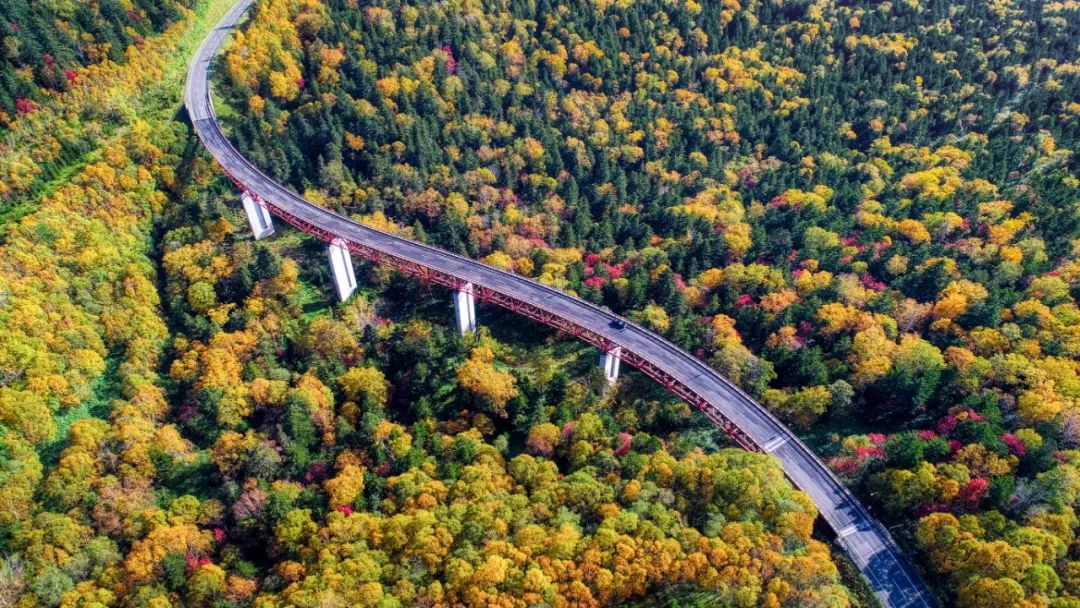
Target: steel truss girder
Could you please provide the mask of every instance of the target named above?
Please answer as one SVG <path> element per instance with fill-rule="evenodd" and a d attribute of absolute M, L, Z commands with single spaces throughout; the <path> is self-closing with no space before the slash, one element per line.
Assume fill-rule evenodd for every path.
<path fill-rule="evenodd" d="M 492 288 L 474 284 L 473 294 L 475 298 L 495 304 L 513 312 L 542 323 L 608 353 L 612 353 L 626 363 L 652 379 L 673 394 L 687 402 L 728 435 L 741 447 L 749 451 L 761 451 L 760 447 L 734 423 L 703 397 L 641 355 L 591 330 L 541 307 Z M 388 267 L 426 282 L 435 283 L 455 290 L 463 288 L 470 281 L 411 260 L 392 255 L 370 246 L 348 240 L 310 223 L 282 209 L 270 204 L 226 171 L 230 179 L 260 205 L 289 224 L 304 232 L 328 243 L 338 239 L 344 240 L 351 252 L 370 262 Z"/>

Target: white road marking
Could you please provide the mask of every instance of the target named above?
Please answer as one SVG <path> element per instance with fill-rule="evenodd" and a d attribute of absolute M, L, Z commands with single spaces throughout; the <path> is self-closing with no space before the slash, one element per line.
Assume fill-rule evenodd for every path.
<path fill-rule="evenodd" d="M 764 444 L 762 447 L 763 451 L 767 453 L 771 453 L 783 445 L 787 442 L 787 438 L 782 435 L 778 435 Z"/>
<path fill-rule="evenodd" d="M 858 525 L 852 524 L 839 531 L 837 535 L 838 540 L 850 535 L 858 531 Z"/>

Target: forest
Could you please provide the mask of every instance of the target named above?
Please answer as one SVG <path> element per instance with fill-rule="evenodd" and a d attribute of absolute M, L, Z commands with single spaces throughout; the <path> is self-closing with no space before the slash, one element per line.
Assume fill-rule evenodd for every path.
<path fill-rule="evenodd" d="M 1080 306 L 1080 160 L 1080 3 L 1043 1 L 573 0 L 258 0 L 214 68 L 218 115 L 243 153 L 307 198 L 362 222 L 511 270 L 622 313 L 686 348 L 747 390 L 796 430 L 892 531 L 943 605 L 964 608 L 1069 608 L 1080 605 Z M 727 606 L 770 608 L 876 606 L 805 495 L 795 490 L 772 457 L 738 449 L 692 409 L 632 370 L 608 388 L 596 368 L 596 350 L 484 305 L 478 336 L 457 336 L 448 292 L 357 260 L 360 291 L 340 305 L 333 296 L 323 244 L 279 224 L 275 237 L 253 241 L 234 187 L 201 149 L 179 101 L 187 59 L 232 0 L 12 0 L 0 14 L 0 608 L 478 607 Z"/>
<path fill-rule="evenodd" d="M 314 1 L 264 2 L 221 62 L 220 90 L 235 110 L 225 120 L 247 156 L 312 200 L 358 220 L 485 261 L 571 292 L 637 320 L 711 363 L 800 431 L 901 539 L 946 603 L 964 606 L 1068 606 L 1080 600 L 1076 514 L 1080 332 L 1077 303 L 1079 164 L 1073 151 L 1080 133 L 1080 7 L 1074 2 L 724 2 L 499 0 L 445 3 Z"/>
<path fill-rule="evenodd" d="M 91 2 L 75 11 L 100 11 L 104 26 L 80 34 L 80 52 L 94 44 L 116 48 L 91 62 L 72 61 L 67 87 L 33 80 L 35 57 L 8 57 L 26 77 L 18 98 L 34 101 L 4 120 L 0 215 L 0 608 L 328 605 L 379 606 L 596 606 L 638 602 L 686 605 L 700 601 L 761 605 L 858 606 L 827 543 L 815 533 L 816 510 L 767 457 L 727 448 L 707 424 L 642 380 L 606 392 L 587 349 L 539 329 L 462 340 L 452 329 L 444 295 L 363 266 L 364 290 L 342 306 L 333 306 L 321 246 L 296 234 L 253 243 L 231 186 L 201 149 L 178 106 L 186 58 L 231 2 L 216 0 L 185 8 L 136 39 L 129 24 L 156 21 L 139 6 L 121 14 Z M 42 19 L 41 45 L 71 33 L 64 19 Z M 34 3 L 43 16 L 58 17 L 65 7 Z M 22 13 L 12 23 L 34 23 Z"/>

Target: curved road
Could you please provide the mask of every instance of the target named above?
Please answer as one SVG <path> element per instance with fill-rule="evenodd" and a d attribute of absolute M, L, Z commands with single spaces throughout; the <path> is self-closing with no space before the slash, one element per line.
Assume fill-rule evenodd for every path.
<path fill-rule="evenodd" d="M 837 537 L 837 541 L 859 568 L 880 601 L 888 608 L 930 608 L 937 605 L 887 531 L 800 440 L 763 407 L 706 364 L 661 337 L 629 322 L 623 331 L 611 328 L 612 314 L 586 302 L 530 280 L 475 261 L 370 228 L 306 201 L 256 169 L 226 138 L 217 123 L 209 90 L 209 71 L 215 54 L 253 0 L 239 0 L 200 46 L 190 69 L 185 92 L 185 106 L 198 136 L 213 157 L 238 186 L 285 221 L 327 241 L 343 240 L 353 253 L 431 281 L 458 288 L 471 283 L 477 298 L 491 301 L 558 328 L 618 356 L 691 403 L 748 449 L 768 452 L 778 458 L 786 474 L 799 489 L 809 495 Z"/>

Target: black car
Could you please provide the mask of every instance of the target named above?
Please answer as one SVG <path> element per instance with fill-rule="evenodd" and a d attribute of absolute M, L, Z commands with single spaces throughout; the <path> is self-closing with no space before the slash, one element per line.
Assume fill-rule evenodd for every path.
<path fill-rule="evenodd" d="M 613 328 L 620 331 L 626 329 L 626 322 L 621 319 L 614 319 L 608 324 Z"/>

